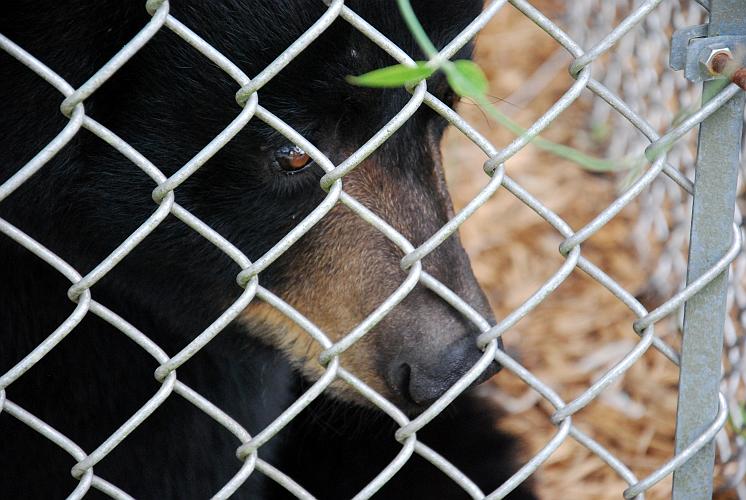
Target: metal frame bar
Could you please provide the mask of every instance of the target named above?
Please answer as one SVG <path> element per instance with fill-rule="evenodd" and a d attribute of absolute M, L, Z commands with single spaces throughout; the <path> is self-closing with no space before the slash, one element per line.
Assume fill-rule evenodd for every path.
<path fill-rule="evenodd" d="M 702 123 L 699 131 L 687 283 L 692 283 L 716 264 L 728 250 L 732 242 L 732 229 L 740 156 L 744 105 L 746 98 L 743 92 L 739 92 Z M 728 268 L 686 303 L 684 315 L 684 331 L 681 362 L 676 430 L 676 454 L 680 453 L 700 436 L 717 417 L 728 278 Z M 712 499 L 714 456 L 714 441 L 711 441 L 674 472 L 673 495 L 674 500 Z M 746 34 L 746 0 L 711 0 L 708 37 Z M 713 81 L 704 83 L 703 95 L 708 95 L 722 82 Z"/>

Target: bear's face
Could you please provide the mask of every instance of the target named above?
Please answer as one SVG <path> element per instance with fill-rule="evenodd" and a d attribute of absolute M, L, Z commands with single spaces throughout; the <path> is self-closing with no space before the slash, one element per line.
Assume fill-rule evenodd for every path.
<path fill-rule="evenodd" d="M 212 140 L 241 112 L 235 101 L 236 83 L 165 27 L 84 104 L 87 113 L 121 137 L 169 177 Z M 327 193 L 318 186 L 324 171 L 284 136 L 255 115 L 233 139 L 175 190 L 175 201 L 207 223 L 255 262 L 320 204 Z M 29 230 L 79 269 L 91 269 L 154 212 L 153 182 L 126 158 L 92 134 L 84 132 L 45 169 L 45 173 L 5 202 L 17 224 Z M 405 89 L 378 90 L 351 86 L 344 78 L 396 63 L 387 53 L 339 18 L 316 40 L 258 92 L 258 104 L 295 129 L 338 166 L 394 117 L 412 97 Z M 285 253 L 259 275 L 259 283 L 290 303 L 336 341 L 348 334 L 400 286 L 408 274 L 399 268 L 403 252 L 376 229 L 340 203 Z M 434 400 L 470 368 L 482 353 L 476 346 L 477 329 L 432 292 L 419 284 L 388 316 L 341 355 L 341 365 L 405 409 L 415 412 Z M 175 349 L 179 349 L 236 299 L 236 264 L 171 215 L 95 288 L 135 310 L 148 312 L 165 331 L 173 332 Z M 371 155 L 342 179 L 343 189 L 418 247 L 453 216 L 438 151 L 446 122 L 425 105 Z M 171 5 L 173 16 L 191 28 L 253 78 L 326 12 L 322 0 L 238 0 L 207 2 L 182 0 Z M 72 47 L 53 68 L 74 85 L 80 85 L 148 21 L 147 14 L 124 4 L 94 13 L 115 30 L 65 30 L 62 41 L 32 32 L 16 34 L 21 45 L 51 43 Z M 248 336 L 281 349 L 308 378 L 315 379 L 324 371 L 318 360 L 321 348 L 305 331 L 257 298 L 236 320 Z M 437 278 L 488 319 L 492 316 L 457 237 L 453 235 L 422 261 L 423 269 Z M 412 3 L 428 34 L 439 48 L 450 42 L 482 9 L 479 0 L 423 0 Z M 415 58 L 423 58 L 392 0 L 350 1 L 353 10 Z M 21 99 L 59 104 L 56 91 L 33 76 L 33 93 L 14 85 Z M 428 91 L 451 106 L 455 98 L 441 74 L 427 80 Z M 332 385 L 338 396 L 358 401 L 357 393 L 341 383 Z M 55 133 L 59 129 L 44 112 L 35 122 Z M 470 57 L 467 47 L 453 59 Z M 58 27 L 38 25 L 39 33 Z M 19 163 L 27 152 L 18 146 Z M 41 149 L 29 142 L 28 151 Z"/>
<path fill-rule="evenodd" d="M 380 232 L 340 203 L 269 269 L 272 290 L 319 326 L 335 342 L 357 327 L 402 284 L 408 274 L 399 267 L 403 252 Z M 344 22 L 337 22 L 269 85 L 259 91 L 259 101 L 300 132 L 337 165 L 343 161 L 391 119 L 412 97 L 403 89 L 390 90 L 364 89 L 347 85 L 344 77 L 392 64 L 392 59 Z M 436 399 L 476 362 L 481 353 L 476 346 L 477 329 L 433 293 L 419 284 L 384 320 L 341 355 L 342 365 L 401 407 L 414 412 Z M 341 180 L 344 190 L 418 246 L 437 231 L 454 214 L 441 169 L 440 146 L 445 122 L 425 105 L 372 155 Z M 257 154 L 248 165 L 252 179 L 255 212 L 265 212 L 261 224 L 246 219 L 252 228 L 249 235 L 264 231 L 263 241 L 275 243 L 320 203 L 325 194 L 318 186 L 323 172 L 303 151 L 272 130 L 264 130 L 265 141 L 254 145 Z M 280 347 L 308 378 L 316 379 L 324 372 L 318 356 L 324 349 L 299 326 L 267 304 L 255 300 L 239 318 L 249 333 Z M 423 269 L 443 282 L 485 317 L 491 318 L 490 308 L 471 271 L 468 259 L 456 235 L 423 260 Z M 443 46 L 478 13 L 478 2 L 466 2 L 437 9 L 423 4 L 419 10 L 424 24 L 439 46 Z M 394 10 L 382 16 L 380 2 L 371 2 L 366 6 L 359 5 L 361 15 L 411 53 L 418 52 Z M 451 106 L 455 98 L 441 74 L 428 79 L 428 91 Z M 332 387 L 342 398 L 361 399 L 346 384 L 335 382 Z M 482 378 L 494 373 L 495 364 Z M 457 57 L 468 57 L 467 50 Z"/>
<path fill-rule="evenodd" d="M 334 341 L 338 341 L 361 323 L 401 285 L 408 275 L 399 266 L 404 253 L 378 230 L 340 203 L 282 257 L 274 264 L 275 282 L 273 290 L 316 324 Z M 420 284 L 376 326 L 341 356 L 342 365 L 403 408 L 413 411 L 431 402 L 457 380 L 483 354 L 476 347 L 477 329 L 435 294 Z M 452 207 L 445 186 L 439 152 L 440 130 L 433 117 L 423 113 L 410 131 L 415 134 L 385 147 L 343 178 L 343 189 L 401 233 L 416 246 L 433 234 L 452 216 Z M 251 335 L 258 336 L 281 348 L 306 376 L 316 380 L 324 371 L 318 360 L 322 347 L 291 320 L 268 305 L 255 300 L 241 316 L 240 321 Z M 491 318 L 489 306 L 472 274 L 467 257 L 457 237 L 452 236 L 423 261 L 423 269 L 440 280 L 487 318 Z M 288 208 L 304 205 L 306 198 L 316 191 L 322 172 L 309 165 L 302 173 L 270 173 L 277 176 L 308 176 L 310 186 L 291 192 Z M 343 397 L 358 400 L 357 394 L 345 384 L 335 383 L 332 387 Z M 305 180 L 287 179 L 288 183 L 305 184 Z"/>

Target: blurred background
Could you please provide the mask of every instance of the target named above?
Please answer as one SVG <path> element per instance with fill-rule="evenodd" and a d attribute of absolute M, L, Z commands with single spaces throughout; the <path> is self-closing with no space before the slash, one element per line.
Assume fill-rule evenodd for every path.
<path fill-rule="evenodd" d="M 632 328 L 634 314 L 599 284 L 577 269 L 549 298 L 502 337 L 510 353 L 569 402 L 631 350 L 638 339 Z M 638 298 L 649 311 L 680 290 L 685 278 L 690 206 L 688 195 L 663 175 L 583 246 L 583 254 Z M 564 262 L 557 248 L 563 238 L 545 221 L 502 188 L 462 226 L 461 235 L 479 281 L 485 289 L 498 318 L 503 318 L 536 291 Z M 653 347 L 619 381 L 573 418 L 575 424 L 615 454 L 641 479 L 673 456 L 678 369 Z M 667 67 L 672 30 L 705 22 L 705 11 L 696 1 L 664 1 L 645 20 L 591 67 L 594 75 L 662 133 L 681 116 L 699 107 L 701 88 Z M 540 28 L 509 4 L 502 8 L 477 38 L 476 59 L 488 75 L 492 100 L 501 111 L 525 128 L 529 126 L 568 90 L 573 81 L 566 70 L 573 58 Z M 529 145 L 507 162 L 505 172 L 577 230 L 610 204 L 645 166 L 605 173 L 595 173 Z M 743 409 L 744 391 L 745 260 L 742 256 L 732 270 L 731 319 L 726 329 L 723 389 L 731 404 L 731 417 L 718 438 L 717 498 L 746 498 Z M 619 160 L 640 155 L 649 142 L 626 120 L 588 90 L 541 135 L 546 138 L 602 158 Z M 620 497 L 627 484 L 591 452 L 569 438 L 538 471 L 534 480 L 542 498 L 603 499 Z M 508 416 L 497 425 L 524 437 L 526 458 L 539 450 L 557 431 L 549 420 L 553 407 L 505 369 L 493 381 L 495 388 L 486 392 L 503 406 Z M 531 3 L 587 48 L 612 30 L 639 2 L 627 0 L 537 0 Z M 489 181 L 481 168 L 486 155 L 452 126 L 443 144 L 446 172 L 457 210 L 467 204 Z M 466 99 L 459 104 L 458 112 L 497 147 L 505 146 L 515 137 Z M 692 132 L 669 153 L 669 161 L 692 179 L 697 132 Z M 656 325 L 656 334 L 678 349 L 680 316 Z M 671 476 L 649 491 L 647 498 L 671 498 Z"/>

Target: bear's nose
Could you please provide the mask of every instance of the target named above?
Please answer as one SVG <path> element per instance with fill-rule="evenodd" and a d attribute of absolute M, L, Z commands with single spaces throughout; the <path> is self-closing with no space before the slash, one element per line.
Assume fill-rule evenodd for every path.
<path fill-rule="evenodd" d="M 399 357 L 390 364 L 386 379 L 389 386 L 392 390 L 403 398 L 419 406 L 426 406 L 433 402 L 449 389 L 460 378 L 479 361 L 483 353 L 476 345 L 476 338 L 470 336 L 461 339 L 443 349 L 434 355 L 425 353 L 411 352 Z M 485 381 L 500 370 L 501 366 L 494 359 L 472 385 L 476 385 Z M 499 341 L 499 348 L 502 349 L 502 343 Z"/>

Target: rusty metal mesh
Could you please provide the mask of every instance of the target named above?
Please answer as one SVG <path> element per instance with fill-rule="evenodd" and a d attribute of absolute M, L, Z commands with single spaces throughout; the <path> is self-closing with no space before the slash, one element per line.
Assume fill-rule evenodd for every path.
<path fill-rule="evenodd" d="M 71 472 L 80 481 L 69 498 L 82 498 L 92 487 L 114 498 L 130 498 L 124 491 L 95 474 L 95 466 L 174 393 L 193 404 L 236 436 L 237 460 L 243 461 L 237 474 L 215 494 L 215 498 L 227 498 L 252 474 L 263 473 L 300 499 L 313 497 L 291 478 L 262 459 L 261 448 L 335 380 L 342 380 L 388 415 L 401 427 L 392 438 L 401 442 L 401 451 L 355 498 L 369 498 L 416 453 L 435 465 L 474 498 L 502 498 L 528 477 L 566 440 L 575 440 L 595 454 L 629 484 L 622 496 L 636 498 L 684 463 L 722 430 L 728 415 L 729 386 L 726 380 L 717 417 L 698 439 L 645 478 L 639 478 L 614 454 L 573 425 L 572 417 L 618 380 L 652 346 L 677 365 L 680 355 L 654 333 L 655 324 L 677 313 L 684 303 L 735 261 L 741 249 L 740 231 L 734 227 L 732 247 L 712 269 L 686 287 L 668 290 L 668 300 L 650 312 L 628 291 L 582 254 L 582 244 L 631 202 L 658 203 L 652 194 L 664 183 L 691 193 L 693 184 L 678 165 L 691 161 L 669 153 L 646 165 L 637 179 L 613 202 L 584 227 L 573 228 L 509 176 L 511 158 L 588 90 L 605 103 L 605 110 L 643 136 L 646 148 L 676 142 L 741 90 L 730 85 L 684 121 L 660 134 L 641 109 L 630 105 L 627 94 L 604 79 L 592 78 L 591 69 L 599 59 L 631 44 L 626 34 L 655 16 L 661 0 L 638 1 L 622 18 L 616 17 L 602 37 L 590 43 L 563 30 L 525 0 L 495 0 L 440 52 L 449 59 L 501 9 L 516 8 L 555 39 L 560 49 L 570 54 L 575 82 L 527 131 L 504 148 L 497 148 L 427 90 L 427 81 L 414 87 L 410 100 L 393 119 L 347 159 L 336 165 L 297 132 L 261 105 L 261 88 L 339 17 L 404 64 L 414 64 L 409 56 L 339 0 L 329 1 L 327 11 L 271 64 L 252 78 L 199 36 L 199 26 L 187 27 L 170 15 L 168 0 L 150 0 L 145 8 L 153 16 L 143 29 L 81 86 L 75 89 L 46 65 L 0 34 L 0 47 L 62 93 L 61 111 L 70 121 L 50 143 L 0 187 L 0 202 L 38 171 L 83 128 L 95 134 L 153 179 L 153 214 L 87 275 L 81 274 L 19 228 L 0 220 L 0 231 L 45 261 L 72 282 L 67 296 L 77 305 L 71 315 L 28 355 L 0 377 L 0 408 L 55 443 L 77 461 Z M 126 142 L 86 114 L 85 101 L 161 29 L 170 30 L 236 81 L 237 118 L 170 178 Z M 179 187 L 251 120 L 261 120 L 308 153 L 327 172 L 320 184 L 328 193 L 320 205 L 261 258 L 252 262 L 236 247 L 176 202 Z M 94 450 L 85 450 L 38 418 L 12 402 L 12 384 L 62 341 L 88 313 L 98 316 L 118 329 L 159 362 L 155 377 L 162 384 L 149 401 Z M 168 217 L 175 216 L 235 261 L 238 286 L 244 290 L 238 299 L 182 350 L 170 357 L 146 335 L 95 299 L 95 284 Z M 344 176 L 383 143 L 422 105 L 431 107 L 486 153 L 484 189 L 452 219 L 418 248 L 344 191 Z M 342 203 L 389 238 L 406 254 L 401 263 L 409 276 L 368 318 L 335 344 L 317 326 L 261 285 L 261 273 L 338 203 Z M 177 378 L 177 369 L 221 332 L 251 301 L 264 301 L 299 325 L 324 349 L 319 361 L 325 366 L 324 375 L 266 428 L 255 436 Z M 478 342 L 485 352 L 477 364 L 423 413 L 412 420 L 339 364 L 339 355 L 361 338 L 419 283 L 431 289 L 482 330 Z M 565 262 L 527 301 L 495 324 L 490 324 L 458 296 L 423 270 L 420 262 L 492 196 L 516 196 L 564 238 L 559 250 Z M 534 309 L 575 270 L 581 270 L 613 294 L 637 316 L 629 332 L 639 337 L 634 347 L 617 364 L 571 401 L 565 401 L 544 381 L 539 379 L 511 356 L 497 349 L 497 340 Z M 476 379 L 494 358 L 555 407 L 551 419 L 557 433 L 508 480 L 494 492 L 483 492 L 457 468 L 417 439 L 416 431 L 425 426 Z M 735 346 L 736 323 L 730 324 L 729 342 Z M 738 288 L 733 301 L 742 307 L 744 293 Z"/>

